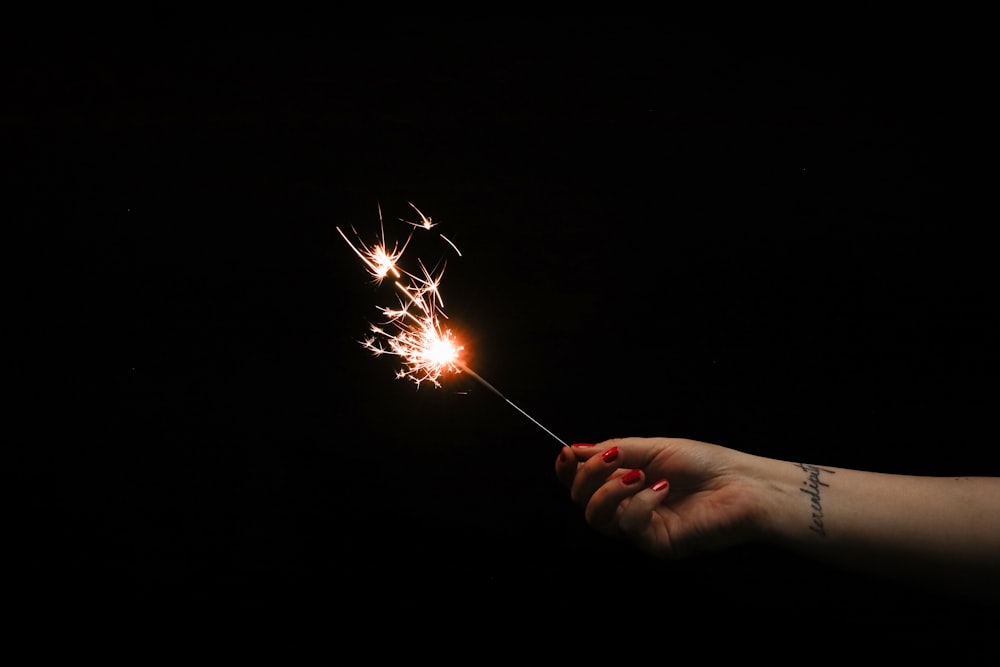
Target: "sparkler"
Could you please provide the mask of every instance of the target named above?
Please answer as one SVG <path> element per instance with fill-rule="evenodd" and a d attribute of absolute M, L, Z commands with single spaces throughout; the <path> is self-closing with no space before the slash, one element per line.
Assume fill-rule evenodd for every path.
<path fill-rule="evenodd" d="M 364 243 L 357 231 L 352 229 L 358 240 L 352 241 L 340 227 L 336 229 L 366 267 L 375 284 L 381 284 L 391 273 L 397 291 L 398 307 L 377 306 L 384 318 L 381 325 L 371 324 L 369 334 L 360 344 L 376 356 L 388 354 L 402 358 L 402 367 L 396 374 L 397 379 L 407 379 L 419 386 L 423 381 L 441 387 L 440 377 L 447 373 L 465 372 L 520 413 L 562 445 L 568 447 L 565 442 L 506 397 L 496 388 L 462 361 L 461 354 L 464 348 L 454 334 L 441 323 L 446 317 L 440 286 L 445 267 L 443 261 L 439 268 L 430 271 L 418 257 L 419 275 L 400 268 L 400 262 L 415 233 L 432 229 L 436 224 L 413 204 L 408 203 L 420 217 L 420 222 L 401 221 L 414 227 L 402 242 L 395 241 L 389 251 L 380 205 L 378 209 L 380 234 L 372 245 Z M 442 234 L 438 235 L 461 257 L 458 247 Z"/>

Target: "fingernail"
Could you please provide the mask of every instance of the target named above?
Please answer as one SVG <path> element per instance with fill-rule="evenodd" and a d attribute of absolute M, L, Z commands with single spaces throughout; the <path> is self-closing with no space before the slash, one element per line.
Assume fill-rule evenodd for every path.
<path fill-rule="evenodd" d="M 586 448 L 592 447 L 595 445 L 588 443 L 575 443 L 571 446 L 576 447 Z"/>
<path fill-rule="evenodd" d="M 652 491 L 657 492 L 662 490 L 668 487 L 669 483 L 667 479 L 661 479 L 653 484 L 649 487 Z"/>
<path fill-rule="evenodd" d="M 637 482 L 642 478 L 642 472 L 638 469 L 633 469 L 620 478 L 623 485 L 631 485 Z"/>
<path fill-rule="evenodd" d="M 609 463 L 615 461 L 618 457 L 619 450 L 617 446 L 615 446 L 602 453 L 601 456 L 602 460 Z"/>

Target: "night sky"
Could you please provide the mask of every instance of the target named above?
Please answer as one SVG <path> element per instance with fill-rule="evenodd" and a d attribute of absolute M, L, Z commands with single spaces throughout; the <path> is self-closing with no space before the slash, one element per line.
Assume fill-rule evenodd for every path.
<path fill-rule="evenodd" d="M 997 358 L 992 253 L 986 239 L 992 208 L 969 213 L 985 139 L 984 64 L 951 41 L 917 32 L 691 31 L 635 17 L 522 20 L 401 19 L 296 32 L 54 35 L 7 44 L 4 130 L 14 229 L 42 242 L 13 248 L 16 357 L 18 415 L 30 424 L 13 442 L 27 526 L 28 617 L 80 621 L 97 605 L 120 617 L 302 613 L 316 619 L 339 612 L 341 630 L 416 623 L 452 628 L 475 619 L 486 640 L 529 631 L 551 636 L 569 618 L 600 627 L 622 609 L 678 630 L 751 628 L 781 634 L 797 622 L 850 647 L 871 639 L 926 655 L 980 655 L 992 619 L 975 605 L 753 547 L 682 563 L 653 562 L 593 533 L 552 474 L 559 443 L 467 375 L 444 379 L 441 388 L 396 379 L 397 359 L 372 356 L 357 343 L 395 295 L 372 282 L 335 227 L 373 237 L 381 211 L 388 236 L 404 234 L 416 204 L 463 253 L 430 243 L 424 261 L 448 260 L 441 289 L 450 327 L 462 337 L 469 366 L 567 443 L 634 435 L 689 437 L 788 460 L 916 474 L 999 474 L 995 434 Z"/>

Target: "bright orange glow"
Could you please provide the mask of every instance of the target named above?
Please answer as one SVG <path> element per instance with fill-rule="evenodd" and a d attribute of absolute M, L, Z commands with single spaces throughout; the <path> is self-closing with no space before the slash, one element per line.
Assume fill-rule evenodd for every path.
<path fill-rule="evenodd" d="M 356 245 L 337 227 L 338 232 L 361 259 L 376 282 L 381 282 L 390 272 L 399 279 L 394 282 L 398 290 L 399 308 L 377 307 L 385 318 L 381 325 L 371 325 L 371 334 L 360 343 L 375 355 L 391 354 L 402 358 L 403 366 L 397 373 L 398 379 L 407 378 L 419 385 L 426 381 L 440 387 L 439 377 L 445 372 L 460 373 L 462 345 L 450 331 L 442 326 L 441 320 L 446 318 L 439 288 L 444 272 L 444 265 L 435 274 L 428 270 L 421 260 L 417 260 L 421 275 L 408 272 L 398 267 L 404 252 L 412 237 L 408 236 L 401 246 L 396 242 L 391 253 L 387 251 L 384 228 L 377 243 L 367 246 L 360 242 Z M 408 223 L 422 229 L 429 229 L 434 224 L 421 213 L 422 224 Z M 445 238 L 457 254 L 459 250 Z"/>
<path fill-rule="evenodd" d="M 360 242 L 357 246 L 337 227 L 339 233 L 359 257 L 379 285 L 390 272 L 396 277 L 398 308 L 378 307 L 385 319 L 381 325 L 371 325 L 369 336 L 360 343 L 375 355 L 391 354 L 402 358 L 402 367 L 396 374 L 397 378 L 411 380 L 419 387 L 422 382 L 430 382 L 440 388 L 440 376 L 445 373 L 467 373 L 555 439 L 564 447 L 570 446 L 506 397 L 492 385 L 467 366 L 461 358 L 463 346 L 450 330 L 442 326 L 441 320 L 446 318 L 443 299 L 439 289 L 444 271 L 444 262 L 436 273 L 428 270 L 421 260 L 417 259 L 420 275 L 403 270 L 399 266 L 404 251 L 413 237 L 409 235 L 400 248 L 398 241 L 389 253 L 383 225 L 378 242 L 369 247 Z M 411 203 L 409 204 L 420 215 L 421 223 L 415 223 L 400 219 L 418 229 L 430 230 L 435 224 Z M 460 257 L 461 253 L 452 241 L 438 234 Z M 382 223 L 381 207 L 378 218 Z"/>

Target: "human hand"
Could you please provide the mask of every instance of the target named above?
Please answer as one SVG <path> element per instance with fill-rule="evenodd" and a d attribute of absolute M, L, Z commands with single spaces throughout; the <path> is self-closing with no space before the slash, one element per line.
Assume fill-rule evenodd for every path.
<path fill-rule="evenodd" d="M 762 526 L 764 509 L 758 502 L 760 482 L 755 470 L 765 459 L 709 443 L 678 438 L 623 438 L 609 440 L 595 445 L 577 444 L 560 452 L 555 467 L 557 478 L 569 489 L 573 501 L 584 508 L 587 523 L 606 536 L 630 540 L 649 555 L 671 559 L 683 558 L 699 552 L 718 550 L 754 539 Z"/>

